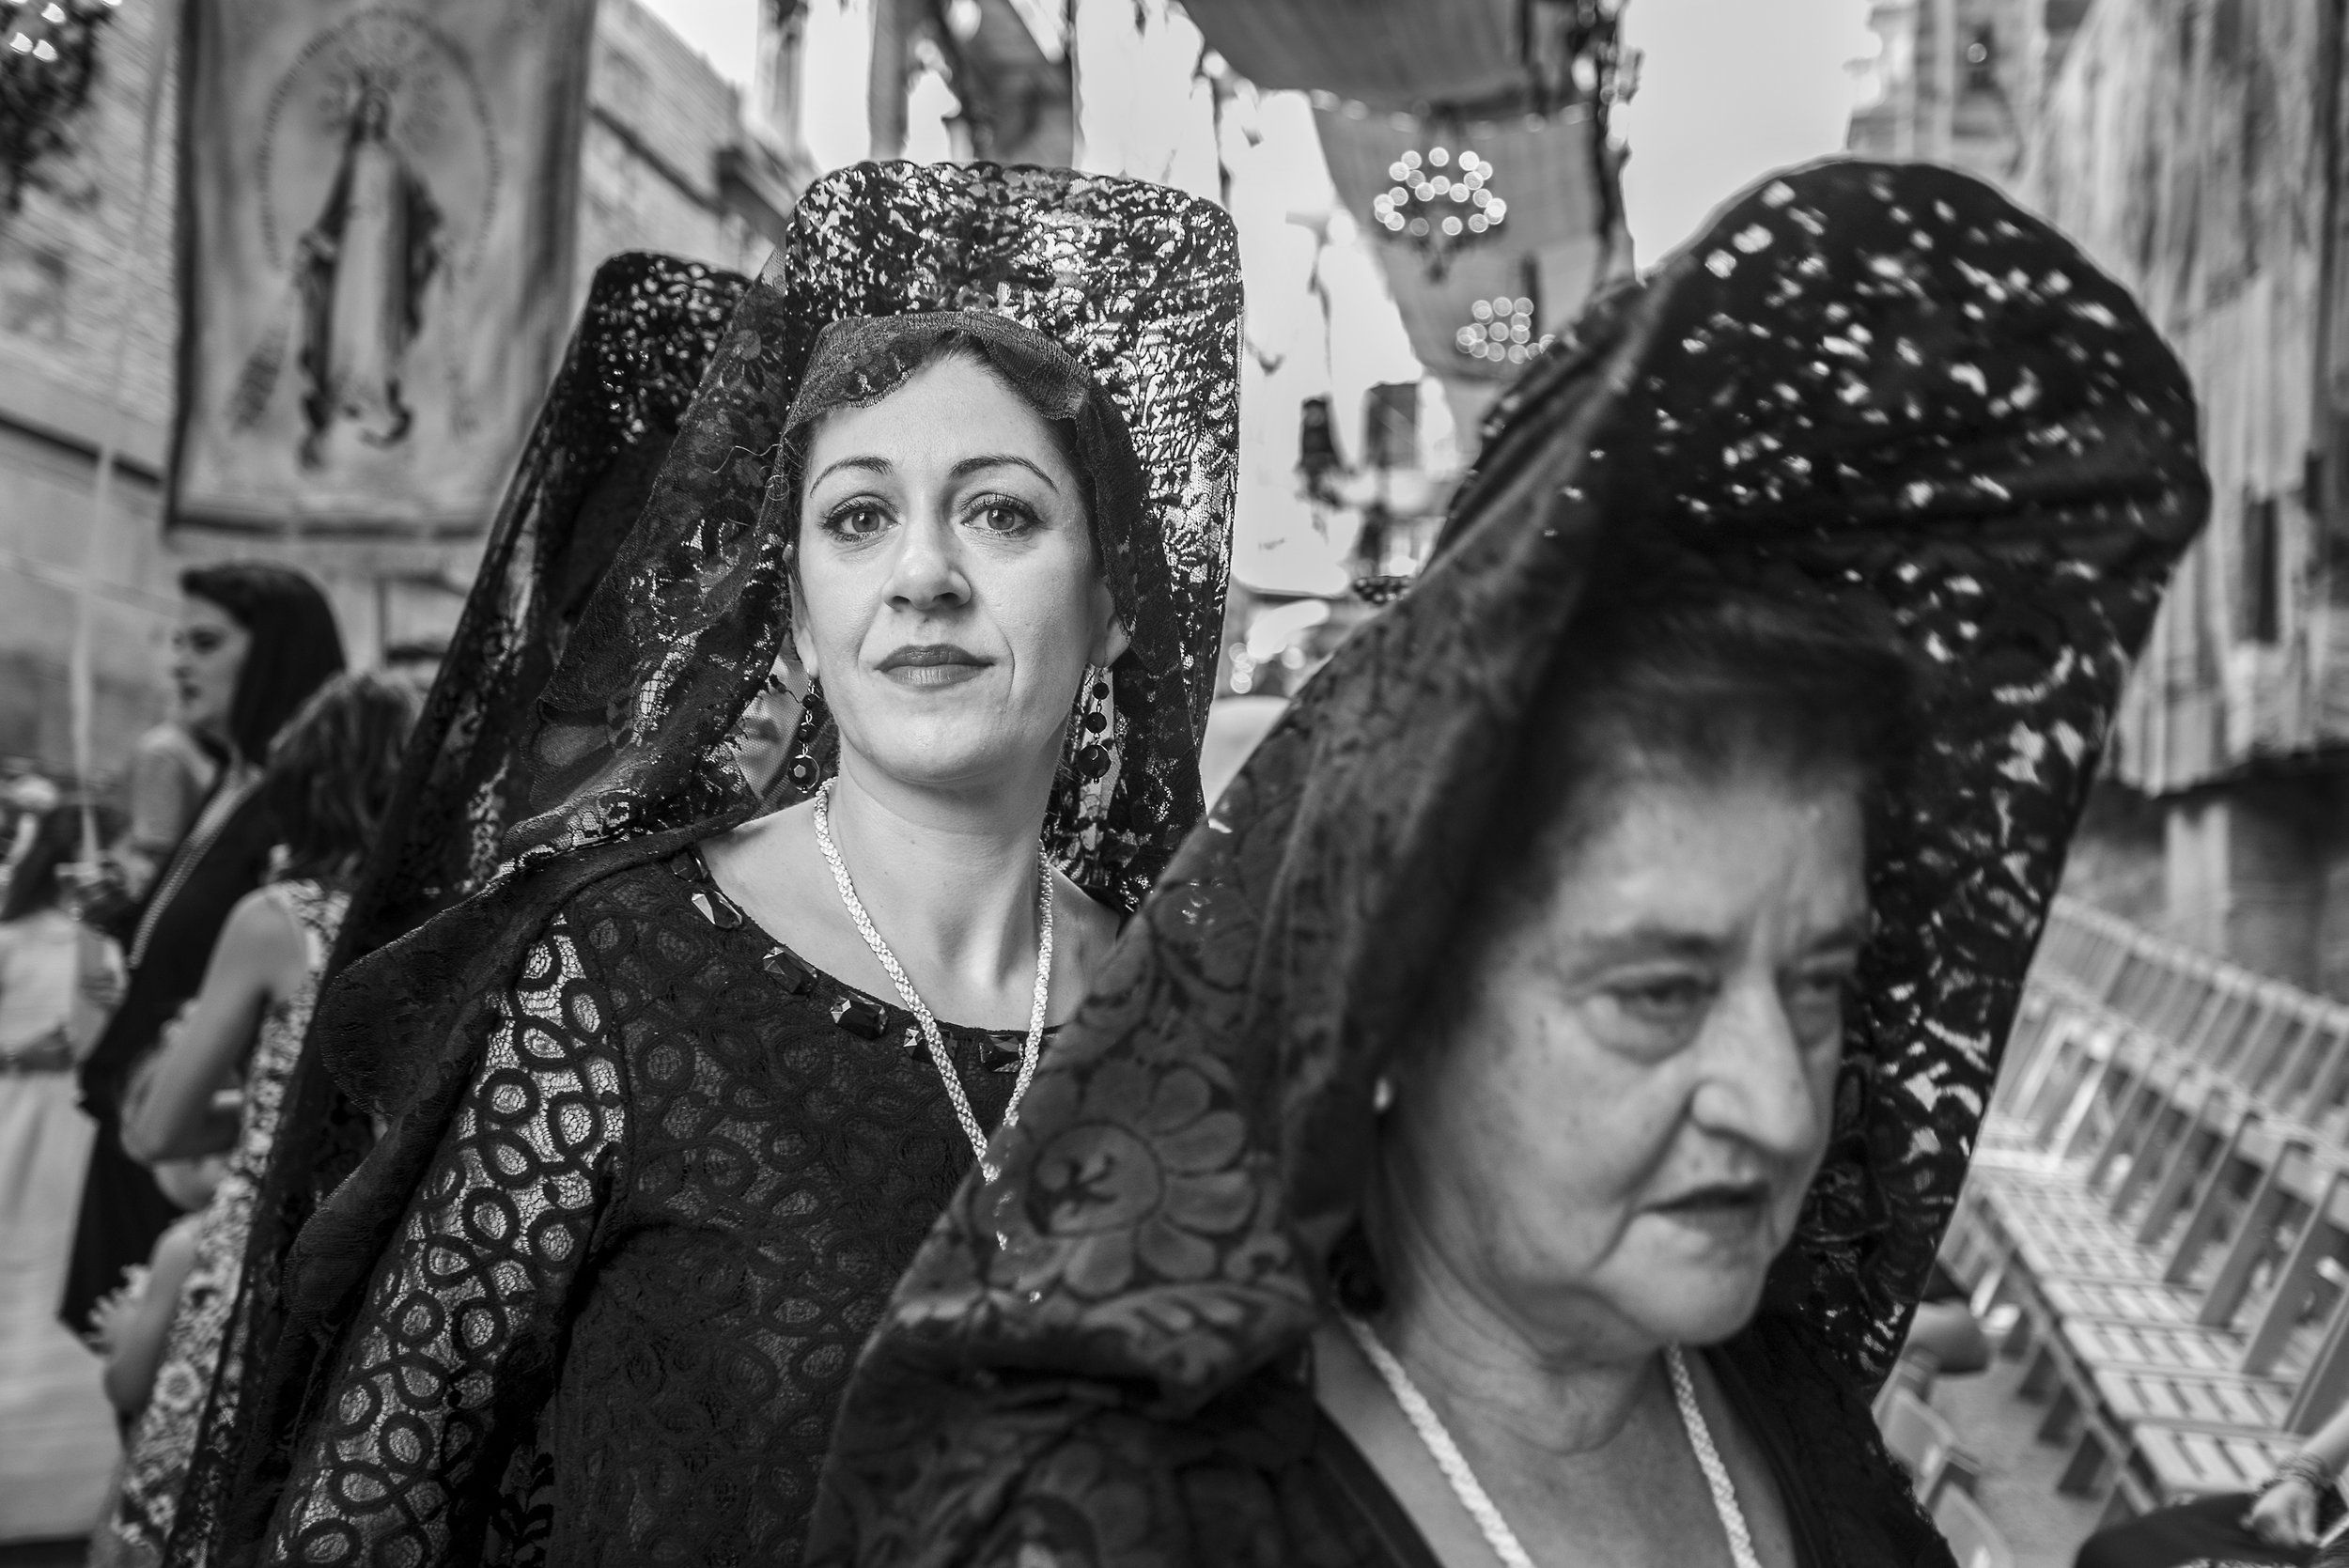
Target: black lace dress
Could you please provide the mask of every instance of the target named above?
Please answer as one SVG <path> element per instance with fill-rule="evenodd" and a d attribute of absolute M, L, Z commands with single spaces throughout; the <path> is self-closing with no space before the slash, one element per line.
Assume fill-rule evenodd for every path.
<path fill-rule="evenodd" d="M 973 1157 L 910 1016 L 810 968 L 726 902 L 691 851 L 594 882 L 561 907 L 502 1001 L 481 1066 L 373 1279 L 280 1504 L 268 1559 L 308 1563 L 498 1561 L 797 1563 L 837 1399 L 893 1285 Z M 1015 1080 L 1022 1036 L 943 1028 L 975 1114 L 993 1126 Z"/>

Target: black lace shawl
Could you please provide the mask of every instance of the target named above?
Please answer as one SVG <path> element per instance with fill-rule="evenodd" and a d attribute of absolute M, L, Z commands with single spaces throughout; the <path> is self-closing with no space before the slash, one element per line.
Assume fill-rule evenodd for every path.
<path fill-rule="evenodd" d="M 1077 819 L 1048 818 L 1047 847 L 1090 893 L 1132 909 L 1204 811 L 1197 766 L 1221 635 L 1236 468 L 1239 279 L 1230 219 L 1212 204 L 1149 183 L 1033 168 L 868 163 L 825 177 L 801 196 L 786 239 L 731 318 L 620 558 L 594 592 L 538 704 L 526 757 L 532 814 L 507 835 L 504 876 L 355 966 L 321 999 L 312 1033 L 352 1102 L 391 1118 L 385 1137 L 304 1228 L 283 1270 L 287 1326 L 262 1389 L 232 1530 L 237 1561 L 259 1549 L 306 1399 L 474 1072 L 490 1007 L 553 912 L 593 881 L 675 852 L 757 810 L 723 746 L 768 675 L 788 625 L 788 559 L 797 499 L 782 439 L 820 335 L 836 321 L 953 311 L 990 314 L 1060 347 L 1109 400 L 1140 467 L 1141 505 L 1121 532 L 1095 519 L 1112 586 L 1130 584 L 1132 646 L 1112 670 L 1119 761 L 1106 816 L 1115 854 L 1092 853 Z"/>
<path fill-rule="evenodd" d="M 632 525 L 686 408 L 749 281 L 739 275 L 666 256 L 630 252 L 599 267 L 579 323 L 516 469 L 443 666 L 405 753 L 400 777 L 330 959 L 330 976 L 490 880 L 506 830 L 524 815 L 528 778 L 523 764 L 536 703 L 584 604 Z M 334 1084 L 314 1028 L 288 1084 L 279 1133 L 257 1203 L 239 1299 L 228 1328 L 237 1363 L 258 1372 L 272 1362 L 285 1317 L 279 1278 L 294 1238 L 324 1196 L 353 1170 L 373 1139 L 366 1114 Z M 209 1403 L 164 1562 L 194 1566 L 211 1558 L 250 1439 L 270 1431 L 268 1416 L 223 1389 Z"/>
<path fill-rule="evenodd" d="M 1755 1326 L 1734 1343 L 1744 1364 L 1820 1369 L 1769 1374 L 1790 1411 L 1844 1411 L 1815 1434 L 1822 1464 L 1874 1444 L 1839 1435 L 1893 1357 L 1959 1188 L 2005 1035 L 2124 675 L 2171 567 L 2208 509 L 2188 381 L 2131 298 L 2051 229 L 1965 175 L 1843 161 L 1786 173 L 1744 194 L 1649 280 L 1603 301 L 1501 406 L 1435 560 L 1407 597 L 1352 635 L 1259 747 L 1125 937 L 991 1154 L 999 1177 L 967 1179 L 906 1278 L 846 1400 L 811 1540 L 810 1560 L 877 1565 L 1020 1562 L 1173 1564 L 1208 1535 L 1277 1561 L 1297 1521 L 1239 1478 L 1279 1468 L 1279 1449 L 1234 1440 L 1175 1484 L 1152 1476 L 1149 1447 L 1098 1436 L 1120 1423 L 1195 1434 L 1293 1370 L 1326 1298 L 1329 1251 L 1354 1226 L 1373 1144 L 1372 1087 L 1460 909 L 1532 699 L 1574 615 L 1595 547 L 1622 537 L 1694 568 L 1843 602 L 1895 629 L 1935 674 L 1916 744 L 1869 851 L 1875 926 L 1848 1022 L 1834 1141 Z M 1853 1567 L 1937 1551 L 1887 1464 L 1861 1457 L 1830 1476 L 1838 1555 Z"/>

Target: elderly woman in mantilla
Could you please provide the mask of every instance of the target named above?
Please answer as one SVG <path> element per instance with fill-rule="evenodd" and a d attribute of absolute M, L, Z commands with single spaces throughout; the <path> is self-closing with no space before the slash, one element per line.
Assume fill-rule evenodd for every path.
<path fill-rule="evenodd" d="M 512 873 L 351 969 L 321 1006 L 320 1039 L 360 1100 L 391 1116 L 383 1141 L 303 1231 L 287 1266 L 288 1327 L 259 1407 L 302 1412 L 248 1467 L 235 1552 L 279 1561 L 796 1562 L 839 1393 L 894 1282 L 993 1127 L 1017 1117 L 1048 1034 L 1076 1009 L 1123 923 L 1203 810 L 1196 762 L 1220 639 L 1235 454 L 1238 279 L 1230 222 L 1211 205 L 1157 186 L 1051 171 L 897 164 L 848 169 L 813 186 L 704 379 L 630 539 L 587 606 L 545 697 L 532 763 L 539 813 L 514 831 Z M 787 638 L 815 685 L 793 768 L 807 800 L 761 816 L 726 747 Z"/>
<path fill-rule="evenodd" d="M 1431 565 L 1408 595 L 1338 650 L 1190 840 L 905 1280 L 845 1402 L 808 1553 L 812 1561 L 968 1568 L 1629 1563 L 1850 1568 L 1949 1561 L 1868 1413 L 1934 1254 L 2130 657 L 2207 505 L 2187 380 L 2127 295 L 2058 236 L 1979 182 L 1947 171 L 1836 163 L 1777 178 L 1736 201 L 1649 282 L 1610 297 L 1504 402 Z"/>

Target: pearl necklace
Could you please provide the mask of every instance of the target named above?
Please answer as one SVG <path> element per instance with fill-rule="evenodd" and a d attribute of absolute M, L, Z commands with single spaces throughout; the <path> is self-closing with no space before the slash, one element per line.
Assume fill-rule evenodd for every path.
<path fill-rule="evenodd" d="M 1342 1319 L 1371 1365 L 1377 1370 L 1463 1507 L 1474 1520 L 1503 1568 L 1537 1568 L 1470 1468 L 1462 1453 L 1404 1367 L 1364 1321 L 1347 1314 Z M 1737 1568 L 1762 1568 L 1746 1520 L 1694 1391 L 1680 1348 L 1666 1346 L 1665 1356 L 1681 1421 L 1705 1480 Z"/>
<path fill-rule="evenodd" d="M 999 1172 L 986 1159 L 988 1136 L 979 1124 L 949 1056 L 939 1025 L 874 924 L 857 894 L 830 831 L 829 809 L 834 780 L 827 780 L 816 794 L 813 819 L 817 845 L 831 870 L 841 897 L 856 927 L 891 979 L 905 1008 L 916 1017 L 932 1060 L 964 1131 L 979 1159 L 984 1178 L 992 1182 Z M 1011 1127 L 1036 1069 L 1047 1015 L 1053 948 L 1053 897 L 1051 866 L 1040 843 L 1037 850 L 1040 885 L 1038 899 L 1040 931 L 1031 1020 L 1015 1085 L 999 1127 Z"/>

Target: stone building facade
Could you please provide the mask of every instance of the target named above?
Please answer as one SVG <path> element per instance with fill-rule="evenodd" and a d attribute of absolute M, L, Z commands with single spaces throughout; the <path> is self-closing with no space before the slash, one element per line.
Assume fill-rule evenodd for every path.
<path fill-rule="evenodd" d="M 2344 66 L 2341 8 L 2322 0 L 2098 0 L 2038 110 L 2020 189 L 2138 292 L 2197 380 L 2215 505 L 2208 533 L 2181 568 L 2124 709 L 2113 772 L 2118 781 L 2158 807 L 2159 841 L 2145 830 L 2099 851 L 2124 884 L 2149 890 L 2153 878 L 2125 867 L 2158 861 L 2159 901 L 2132 912 L 2175 936 L 2295 982 L 2349 996 L 2349 355 L 2344 355 L 2341 121 Z"/>
<path fill-rule="evenodd" d="M 2344 208 L 2344 13 L 2334 0 L 1880 0 L 1882 96 L 1853 126 L 1855 151 L 1942 158 L 2005 183 L 2137 292 L 2196 380 L 2214 501 L 2210 529 L 2181 567 L 2123 706 L 2102 790 L 2072 859 L 2072 890 L 2152 928 L 2294 983 L 2349 997 L 2349 208 Z"/>
<path fill-rule="evenodd" d="M 179 570 L 195 561 L 257 552 L 252 543 L 163 528 L 162 479 L 168 444 L 178 326 L 175 270 L 177 81 L 166 60 L 151 173 L 146 134 L 163 8 L 128 0 L 101 33 L 98 82 L 71 126 L 72 150 L 39 166 L 19 210 L 0 210 L 0 754 L 63 770 L 70 761 L 67 659 L 75 636 L 77 589 L 88 566 L 95 685 L 93 764 L 101 776 L 119 763 L 134 735 L 163 711 L 160 662 Z M 635 0 L 601 0 L 596 28 L 569 292 L 577 303 L 602 257 L 629 249 L 661 249 L 742 270 L 757 269 L 805 175 L 746 126 L 738 92 Z M 355 661 L 371 663 L 385 644 L 446 630 L 472 576 L 474 551 L 459 547 L 432 561 L 370 559 L 365 549 L 319 547 L 286 554 L 328 582 Z M 98 453 L 110 445 L 117 455 L 105 517 L 95 512 Z"/>

